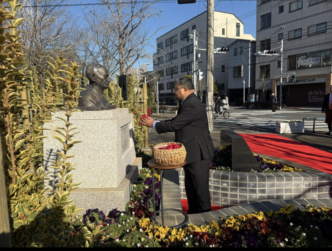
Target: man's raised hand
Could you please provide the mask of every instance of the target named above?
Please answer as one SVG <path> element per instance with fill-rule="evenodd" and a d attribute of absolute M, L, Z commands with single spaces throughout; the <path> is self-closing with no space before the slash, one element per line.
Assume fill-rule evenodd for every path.
<path fill-rule="evenodd" d="M 153 123 L 156 121 L 152 118 L 150 117 L 144 117 L 146 118 L 142 117 L 140 121 L 142 125 L 149 127 L 153 127 Z"/>

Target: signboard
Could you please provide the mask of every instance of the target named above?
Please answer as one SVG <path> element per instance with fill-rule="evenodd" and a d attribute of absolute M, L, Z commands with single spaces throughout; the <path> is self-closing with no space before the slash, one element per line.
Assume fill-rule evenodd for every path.
<path fill-rule="evenodd" d="M 130 138 L 129 123 L 124 125 L 121 128 L 121 150 L 123 154 L 129 147 L 130 145 Z"/>
<path fill-rule="evenodd" d="M 323 51 L 307 53 L 303 54 L 296 55 L 296 69 L 304 69 L 316 67 L 326 66 L 331 65 L 331 51 L 329 50 L 325 51 Z"/>
<path fill-rule="evenodd" d="M 295 83 L 286 83 L 286 79 L 283 79 L 283 81 L 282 85 L 286 85 L 301 84 L 305 84 L 320 83 L 324 83 L 326 82 L 326 78 L 320 78 L 310 77 L 306 77 L 308 78 L 303 78 L 299 79 L 297 78 Z M 277 85 L 280 85 L 280 80 L 277 80 Z"/>
<path fill-rule="evenodd" d="M 311 103 L 323 103 L 323 101 L 325 94 L 323 91 L 309 91 L 308 94 L 308 102 Z"/>

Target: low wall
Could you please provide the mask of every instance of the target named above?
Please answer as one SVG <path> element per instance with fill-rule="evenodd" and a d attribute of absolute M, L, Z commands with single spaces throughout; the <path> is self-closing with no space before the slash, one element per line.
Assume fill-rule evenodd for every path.
<path fill-rule="evenodd" d="M 235 172 L 228 171 L 210 170 L 209 188 L 210 192 L 212 205 L 223 206 L 237 205 L 243 203 L 248 203 L 279 199 L 283 200 L 300 199 L 325 199 L 332 198 L 332 176 L 328 174 L 324 173 L 293 172 L 263 173 Z M 178 168 L 181 193 L 181 199 L 187 199 L 185 191 L 184 176 L 184 172 L 183 168 Z"/>

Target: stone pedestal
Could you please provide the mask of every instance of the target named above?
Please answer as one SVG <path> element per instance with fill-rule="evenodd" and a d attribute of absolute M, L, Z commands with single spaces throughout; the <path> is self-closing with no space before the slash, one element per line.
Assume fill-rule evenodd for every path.
<path fill-rule="evenodd" d="M 304 133 L 304 122 L 276 122 L 276 132 L 280 134 L 289 133 Z"/>
<path fill-rule="evenodd" d="M 129 199 L 130 188 L 134 178 L 138 176 L 138 170 L 142 164 L 135 163 L 136 156 L 135 151 L 133 115 L 129 113 L 127 108 L 119 108 L 110 110 L 75 112 L 69 121 L 76 127 L 78 134 L 74 135 L 74 140 L 82 141 L 69 150 L 68 154 L 75 157 L 69 160 L 75 164 L 75 170 L 71 172 L 73 176 L 74 183 L 80 183 L 79 188 L 72 193 L 71 197 L 77 203 L 80 208 L 87 209 L 98 206 L 96 201 L 103 201 L 104 204 L 112 205 L 112 200 L 119 201 L 120 197 L 124 197 L 124 192 Z M 61 150 L 62 147 L 59 141 L 52 137 L 56 134 L 53 130 L 59 127 L 64 127 L 64 122 L 57 117 L 65 118 L 64 112 L 57 112 L 52 114 L 52 123 L 46 123 L 45 126 L 44 136 L 48 136 L 44 140 L 44 162 L 45 170 L 51 173 L 47 176 L 50 180 L 45 181 L 46 187 L 50 189 L 48 193 L 53 194 L 57 178 L 55 174 L 58 171 L 52 168 L 52 163 L 57 157 L 56 152 Z M 124 205 L 117 205 L 118 208 L 124 209 Z M 106 208 L 103 210 L 110 210 L 114 208 Z M 122 204 L 128 202 L 122 200 Z"/>

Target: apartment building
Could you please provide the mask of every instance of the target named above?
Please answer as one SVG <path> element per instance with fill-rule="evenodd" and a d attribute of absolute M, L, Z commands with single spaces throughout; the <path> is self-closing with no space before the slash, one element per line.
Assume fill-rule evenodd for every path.
<path fill-rule="evenodd" d="M 332 1 L 320 0 L 295 0 L 285 1 L 257 0 L 257 51 L 270 50 L 274 50 L 278 53 L 280 52 L 281 40 L 283 41 L 283 59 L 279 56 L 257 56 L 256 61 L 256 76 L 255 85 L 256 93 L 261 101 L 268 101 L 270 96 L 271 92 L 275 92 L 279 101 L 280 78 L 282 73 L 282 94 L 283 102 L 288 106 L 318 107 L 322 105 L 324 94 L 328 92 L 329 87 L 332 83 L 331 57 L 332 49 Z M 287 76 L 296 75 L 296 82 L 286 83 Z M 281 70 L 281 61 L 282 59 L 283 65 Z"/>
<path fill-rule="evenodd" d="M 256 41 L 252 41 L 248 40 L 240 39 L 236 40 L 228 46 L 229 50 L 228 57 L 228 66 L 226 70 L 228 77 L 228 96 L 230 105 L 243 105 L 243 93 L 245 92 L 244 97 L 245 101 L 249 101 L 248 94 L 255 94 L 255 64 L 256 58 L 255 54 L 256 50 Z M 225 71 L 224 67 L 221 71 Z"/>
<path fill-rule="evenodd" d="M 173 88 L 177 79 L 186 75 L 192 75 L 193 49 L 193 41 L 189 36 L 195 30 L 199 34 L 198 41 L 198 47 L 201 49 L 206 49 L 207 26 L 207 12 L 205 11 L 161 36 L 156 39 L 157 52 L 153 56 L 154 72 L 158 72 L 160 77 L 158 80 L 159 86 L 159 97 L 160 103 L 171 105 L 176 104 L 177 101 L 174 100 Z M 244 25 L 234 14 L 217 11 L 214 12 L 214 42 L 215 48 L 222 47 L 226 47 L 237 39 L 251 40 L 255 40 L 253 36 L 248 34 L 244 34 Z M 215 54 L 214 63 L 215 61 L 214 74 L 214 78 L 220 86 L 221 91 L 227 91 L 227 72 L 223 71 L 228 65 L 227 61 L 228 53 L 224 54 Z M 203 73 L 203 78 L 198 84 L 197 88 L 206 86 L 206 51 L 200 50 L 196 53 L 200 55 L 197 66 Z"/>

